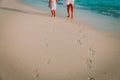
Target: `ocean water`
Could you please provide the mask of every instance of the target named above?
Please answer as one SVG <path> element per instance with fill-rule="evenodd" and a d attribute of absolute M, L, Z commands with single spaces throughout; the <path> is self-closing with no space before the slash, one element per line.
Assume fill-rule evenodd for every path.
<path fill-rule="evenodd" d="M 116 17 L 120 17 L 120 0 L 76 0 L 76 4 L 78 5 L 78 7 L 76 6 L 76 8 L 79 8 L 79 5 L 83 6 L 83 9 L 87 9 L 92 11 L 95 12 L 106 15 Z"/>
<path fill-rule="evenodd" d="M 75 0 L 75 17 L 81 20 L 86 22 L 89 25 L 97 29 L 107 30 L 111 31 L 115 31 L 120 32 L 120 0 Z M 39 9 L 45 11 L 50 12 L 50 9 L 48 7 L 48 1 L 50 0 L 19 0 L 19 1 L 29 5 L 37 9 Z M 68 16 L 67 15 L 66 6 L 63 5 L 63 0 L 61 0 L 56 4 L 58 4 L 57 7 L 57 15 L 64 17 Z"/>

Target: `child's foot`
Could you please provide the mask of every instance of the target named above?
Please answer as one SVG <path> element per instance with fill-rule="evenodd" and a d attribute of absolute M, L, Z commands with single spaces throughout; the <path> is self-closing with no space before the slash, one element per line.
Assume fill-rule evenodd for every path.
<path fill-rule="evenodd" d="M 52 14 L 51 17 L 54 17 Z"/>
<path fill-rule="evenodd" d="M 56 16 L 51 15 L 53 16 L 50 17 L 55 18 Z"/>

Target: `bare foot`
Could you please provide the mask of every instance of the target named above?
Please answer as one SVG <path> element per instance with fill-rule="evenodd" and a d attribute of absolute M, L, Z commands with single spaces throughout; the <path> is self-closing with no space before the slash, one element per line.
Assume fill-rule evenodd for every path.
<path fill-rule="evenodd" d="M 67 17 L 70 18 L 69 14 Z"/>

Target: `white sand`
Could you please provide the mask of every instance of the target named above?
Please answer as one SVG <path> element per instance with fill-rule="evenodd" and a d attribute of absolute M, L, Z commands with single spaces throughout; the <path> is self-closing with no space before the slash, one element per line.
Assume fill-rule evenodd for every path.
<path fill-rule="evenodd" d="M 9 2 L 6 0 L 2 0 L 1 2 L 0 0 L 1 5 L 0 6 L 0 80 L 120 80 L 120 69 L 119 71 L 120 63 L 120 40 L 119 36 L 116 36 L 112 33 L 99 31 L 91 28 L 88 25 L 81 22 L 79 24 L 74 21 L 69 20 L 67 19 L 55 18 L 55 19 L 50 17 L 48 13 L 41 11 L 36 10 L 26 5 L 20 3 L 15 0 L 9 0 Z"/>

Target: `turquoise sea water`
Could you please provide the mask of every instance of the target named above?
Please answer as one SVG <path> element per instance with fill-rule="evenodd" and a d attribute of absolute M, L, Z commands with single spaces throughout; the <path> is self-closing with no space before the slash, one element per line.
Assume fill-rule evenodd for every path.
<path fill-rule="evenodd" d="M 120 0 L 75 0 L 75 17 L 81 20 L 86 22 L 89 25 L 97 29 L 107 30 L 112 31 L 116 31 L 120 32 Z M 50 9 L 48 7 L 48 1 L 50 0 L 18 0 L 33 7 L 37 9 L 38 9 L 49 12 L 50 14 Z M 61 0 L 56 4 L 58 4 L 57 7 L 57 15 L 65 17 L 67 16 L 66 6 L 63 6 L 63 0 Z"/>

